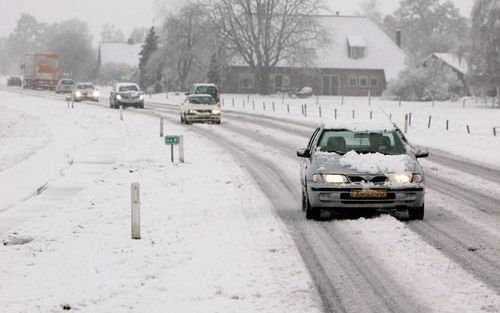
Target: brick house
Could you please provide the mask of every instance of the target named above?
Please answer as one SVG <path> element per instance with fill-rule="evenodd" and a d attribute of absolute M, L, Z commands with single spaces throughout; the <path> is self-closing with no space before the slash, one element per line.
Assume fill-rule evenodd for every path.
<path fill-rule="evenodd" d="M 318 47 L 316 51 L 317 58 L 311 61 L 307 67 L 300 67 L 289 64 L 279 64 L 275 67 L 270 75 L 270 91 L 275 92 L 297 90 L 303 87 L 311 87 L 315 95 L 367 96 L 369 92 L 374 96 L 381 95 L 388 81 L 396 78 L 400 70 L 404 69 L 406 56 L 397 44 L 379 27 L 367 18 L 359 16 L 315 16 L 328 31 L 331 37 L 331 43 L 322 47 Z M 224 79 L 221 85 L 222 91 L 228 93 L 256 93 L 256 87 L 255 76 L 250 67 L 233 61 L 225 71 Z"/>

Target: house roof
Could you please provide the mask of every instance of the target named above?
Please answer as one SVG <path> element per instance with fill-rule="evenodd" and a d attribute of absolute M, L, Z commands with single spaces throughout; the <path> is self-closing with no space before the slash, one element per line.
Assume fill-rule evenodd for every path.
<path fill-rule="evenodd" d="M 368 69 L 384 69 L 387 80 L 396 79 L 399 72 L 405 68 L 405 62 L 406 56 L 402 49 L 376 24 L 366 17 L 358 16 L 324 16 L 320 17 L 320 21 L 324 27 L 330 31 L 331 35 L 331 44 L 317 50 L 317 57 L 316 66 L 320 68 Z M 353 59 L 349 57 L 347 47 L 348 40 L 353 42 L 351 46 L 365 46 L 366 49 L 364 58 Z"/>
<path fill-rule="evenodd" d="M 323 27 L 329 31 L 331 43 L 323 45 L 316 50 L 317 59 L 311 61 L 310 66 L 318 68 L 353 69 L 375 69 L 384 70 L 387 81 L 397 78 L 399 72 L 405 68 L 406 55 L 400 47 L 376 24 L 366 17 L 360 16 L 320 15 L 312 17 L 319 20 Z M 366 50 L 363 58 L 354 59 L 349 57 L 348 50 L 348 44 L 355 47 L 365 47 Z M 287 64 L 283 62 L 277 66 L 295 66 L 292 64 Z M 243 65 L 240 61 L 238 65 Z"/>
<path fill-rule="evenodd" d="M 142 46 L 143 45 L 139 43 L 135 44 L 130 44 L 126 42 L 101 42 L 99 46 L 99 52 L 101 65 L 112 63 L 119 64 L 125 64 L 131 67 L 138 67 L 139 61 L 140 56 L 139 55 Z"/>
<path fill-rule="evenodd" d="M 451 53 L 434 53 L 430 56 L 440 60 L 453 68 L 463 74 L 465 74 L 469 71 L 469 67 L 467 62 L 464 57 L 460 58 L 458 55 Z"/>

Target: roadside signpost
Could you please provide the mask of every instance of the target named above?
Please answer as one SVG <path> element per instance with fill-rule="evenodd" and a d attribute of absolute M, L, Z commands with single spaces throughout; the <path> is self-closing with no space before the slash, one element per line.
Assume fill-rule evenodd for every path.
<path fill-rule="evenodd" d="M 173 164 L 174 160 L 174 151 L 173 149 L 174 145 L 179 145 L 180 141 L 180 136 L 174 135 L 166 135 L 164 138 L 165 143 L 166 145 L 170 145 L 171 149 L 171 161 Z"/>

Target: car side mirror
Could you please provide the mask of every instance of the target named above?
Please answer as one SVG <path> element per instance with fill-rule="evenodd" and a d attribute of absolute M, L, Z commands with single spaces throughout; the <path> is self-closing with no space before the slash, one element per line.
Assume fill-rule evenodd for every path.
<path fill-rule="evenodd" d="M 186 97 L 187 96 L 191 94 L 188 92 L 185 93 Z"/>
<path fill-rule="evenodd" d="M 303 158 L 308 158 L 312 155 L 311 154 L 309 149 L 298 149 L 297 152 L 297 156 Z"/>
<path fill-rule="evenodd" d="M 415 153 L 415 157 L 418 158 L 422 158 L 427 157 L 429 156 L 429 152 L 428 149 L 419 147 L 417 147 Z"/>

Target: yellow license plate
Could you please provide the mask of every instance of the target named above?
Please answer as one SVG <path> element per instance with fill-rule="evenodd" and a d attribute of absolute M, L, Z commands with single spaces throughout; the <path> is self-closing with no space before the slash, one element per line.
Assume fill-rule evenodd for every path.
<path fill-rule="evenodd" d="M 351 192 L 352 197 L 357 198 L 386 198 L 387 196 L 387 191 L 385 190 L 356 190 Z"/>

